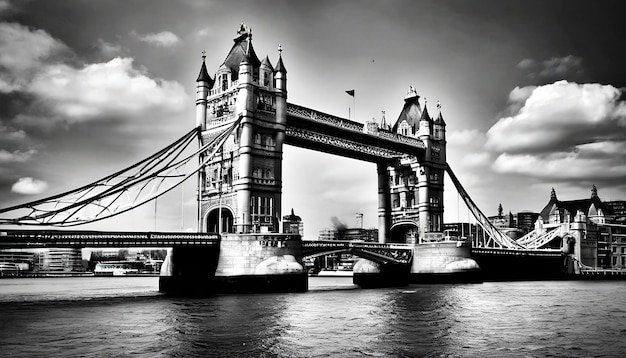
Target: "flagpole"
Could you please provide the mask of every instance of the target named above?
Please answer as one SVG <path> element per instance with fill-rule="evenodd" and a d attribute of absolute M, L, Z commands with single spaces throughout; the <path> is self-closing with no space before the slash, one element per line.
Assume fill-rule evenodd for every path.
<path fill-rule="evenodd" d="M 353 106 L 352 110 L 355 120 L 356 118 L 356 109 L 355 94 L 355 90 L 346 90 L 348 91 L 344 91 L 353 98 Z M 352 116 L 350 112 L 350 107 L 349 109 L 349 119 L 352 119 Z"/>

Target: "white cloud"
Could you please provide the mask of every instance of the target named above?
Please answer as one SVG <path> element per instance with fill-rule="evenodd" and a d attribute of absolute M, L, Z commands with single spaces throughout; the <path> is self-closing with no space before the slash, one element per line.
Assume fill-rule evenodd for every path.
<path fill-rule="evenodd" d="M 164 31 L 157 33 L 140 34 L 134 31 L 131 33 L 138 39 L 143 42 L 162 47 L 168 47 L 174 45 L 180 41 L 179 37 L 173 33 L 169 31 Z"/>
<path fill-rule="evenodd" d="M 129 58 L 115 58 L 108 62 L 87 65 L 80 69 L 60 64 L 47 67 L 34 78 L 28 89 L 50 104 L 56 112 L 70 121 L 81 121 L 88 120 L 102 116 L 120 115 L 135 116 L 148 111 L 160 111 L 168 113 L 181 111 L 187 102 L 187 97 L 182 86 L 176 82 L 151 79 L 133 68 L 133 60 Z"/>
<path fill-rule="evenodd" d="M 196 34 L 197 37 L 205 37 L 210 36 L 214 34 L 214 30 L 212 28 L 206 27 L 197 31 Z"/>
<path fill-rule="evenodd" d="M 18 179 L 18 181 L 12 185 L 11 191 L 19 194 L 30 195 L 35 195 L 43 193 L 48 187 L 48 184 L 44 181 L 36 179 L 29 177 L 25 177 Z"/>
<path fill-rule="evenodd" d="M 26 139 L 27 135 L 25 131 L 20 129 L 14 129 L 0 124 L 0 140 L 5 141 L 22 141 Z"/>
<path fill-rule="evenodd" d="M 31 77 L 33 72 L 36 72 L 39 68 L 60 55 L 69 52 L 66 45 L 50 36 L 46 31 L 31 29 L 22 25 L 14 23 L 0 23 L 0 91 L 5 92 L 9 92 L 22 89 L 27 84 Z"/>
<path fill-rule="evenodd" d="M 0 23 L 0 71 L 0 92 L 21 91 L 35 94 L 38 101 L 50 109 L 53 115 L 48 115 L 48 119 L 56 117 L 68 123 L 103 117 L 148 115 L 169 114 L 181 111 L 187 103 L 187 96 L 182 86 L 177 82 L 150 78 L 144 73 L 134 68 L 132 58 L 116 58 L 104 63 L 87 64 L 80 68 L 60 62 L 62 54 L 71 55 L 71 50 L 43 30 L 33 29 L 14 23 Z M 100 40 L 99 44 L 103 51 L 119 51 L 116 46 Z"/>
<path fill-rule="evenodd" d="M 597 141 L 601 138 L 617 134 L 620 120 L 615 114 L 622 113 L 624 104 L 618 101 L 620 90 L 610 85 L 590 84 L 578 84 L 565 81 L 559 81 L 552 84 L 541 86 L 534 89 L 524 104 L 515 115 L 501 119 L 487 131 L 487 147 L 495 151 L 512 153 L 535 152 L 571 149 L 575 145 Z"/>
<path fill-rule="evenodd" d="M 447 138 L 449 143 L 456 146 L 457 145 L 463 147 L 470 145 L 481 147 L 484 142 L 485 138 L 485 134 L 476 129 L 466 129 L 459 131 L 449 131 L 447 134 Z"/>
<path fill-rule="evenodd" d="M 580 181 L 590 181 L 620 179 L 626 178 L 626 165 L 623 161 L 625 155 L 621 154 L 621 160 L 616 160 L 610 156 L 595 158 L 586 158 L 581 154 L 573 152 L 566 153 L 556 153 L 540 155 L 522 154 L 515 154 L 511 155 L 504 153 L 499 156 L 493 165 L 494 170 L 501 173 L 517 174 L 544 179 L 557 180 Z"/>
<path fill-rule="evenodd" d="M 564 181 L 589 182 L 603 181 L 611 185 L 620 185 L 626 178 L 626 115 L 625 104 L 619 100 L 622 91 L 610 85 L 592 84 L 580 84 L 562 81 L 551 84 L 532 88 L 528 97 L 518 111 L 511 116 L 502 118 L 487 131 L 486 148 L 492 151 L 497 157 L 491 168 L 499 173 L 520 175 L 551 181 L 559 180 Z M 522 98 L 526 95 L 518 96 L 524 89 L 515 89 L 510 97 Z"/>
<path fill-rule="evenodd" d="M 33 149 L 26 151 L 21 151 L 17 150 L 12 152 L 2 149 L 0 149 L 0 163 L 5 162 L 24 162 L 30 159 L 37 151 Z"/>
<path fill-rule="evenodd" d="M 123 54 L 124 50 L 120 44 L 116 44 L 108 42 L 100 38 L 98 38 L 94 46 L 107 58 L 112 58 L 117 57 Z"/>

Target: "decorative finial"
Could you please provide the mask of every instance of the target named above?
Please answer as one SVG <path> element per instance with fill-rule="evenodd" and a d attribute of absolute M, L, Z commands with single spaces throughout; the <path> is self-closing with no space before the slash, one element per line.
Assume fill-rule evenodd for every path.
<path fill-rule="evenodd" d="M 386 114 L 385 110 L 383 110 L 381 111 L 383 116 L 385 116 L 385 112 Z"/>
<path fill-rule="evenodd" d="M 206 55 L 206 51 L 204 50 L 200 53 L 202 53 L 202 60 L 205 61 Z"/>
<path fill-rule="evenodd" d="M 278 44 L 278 48 L 279 56 L 283 55 L 282 54 L 283 49 L 281 44 Z"/>
<path fill-rule="evenodd" d="M 438 99 L 437 104 L 437 108 L 440 110 L 442 108 L 441 103 Z"/>
<path fill-rule="evenodd" d="M 598 196 L 597 192 L 597 188 L 594 183 L 592 186 L 591 193 L 592 191 L 592 197 L 596 197 Z"/>
<path fill-rule="evenodd" d="M 428 104 L 427 103 L 427 99 L 428 98 L 424 97 L 424 105 Z"/>

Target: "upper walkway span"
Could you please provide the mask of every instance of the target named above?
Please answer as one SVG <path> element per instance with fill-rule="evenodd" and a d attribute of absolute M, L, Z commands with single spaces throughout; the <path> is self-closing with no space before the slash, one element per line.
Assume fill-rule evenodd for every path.
<path fill-rule="evenodd" d="M 421 140 L 396 133 L 383 129 L 373 127 L 369 128 L 364 124 L 294 104 L 287 103 L 287 125 L 285 131 L 285 142 L 291 145 L 371 162 L 376 162 L 396 159 L 406 155 L 422 155 L 425 149 L 425 145 Z"/>

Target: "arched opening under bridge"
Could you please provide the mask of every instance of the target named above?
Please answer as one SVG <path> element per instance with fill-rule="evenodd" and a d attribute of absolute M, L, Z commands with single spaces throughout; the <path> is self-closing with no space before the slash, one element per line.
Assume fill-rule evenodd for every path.
<path fill-rule="evenodd" d="M 233 214 L 231 210 L 225 207 L 221 207 L 221 232 L 230 233 L 234 232 L 234 225 Z M 220 214 L 219 213 L 220 209 L 217 208 L 210 211 L 207 216 L 206 221 L 206 232 L 218 233 L 220 230 L 218 223 Z"/>
<path fill-rule="evenodd" d="M 389 239 L 389 243 L 413 243 L 417 242 L 419 233 L 417 223 L 410 221 L 405 221 L 403 222 L 399 222 L 395 224 L 390 228 Z"/>

